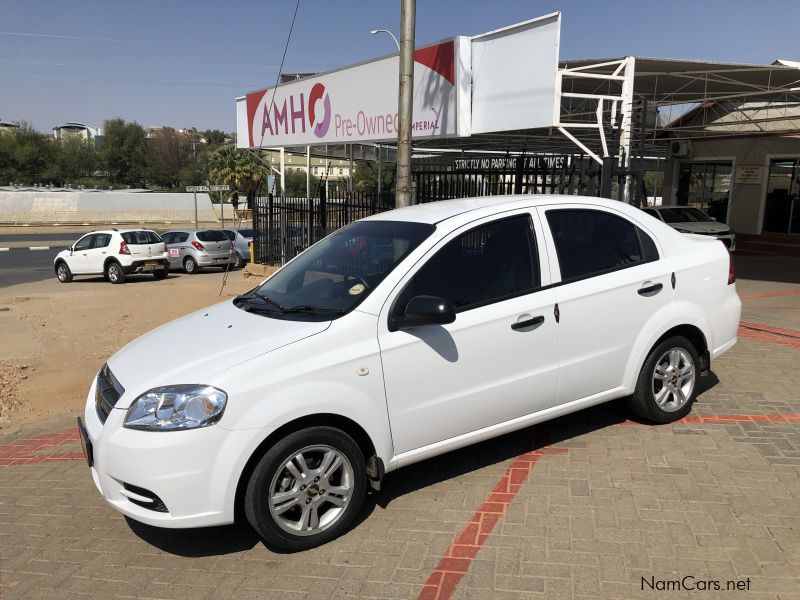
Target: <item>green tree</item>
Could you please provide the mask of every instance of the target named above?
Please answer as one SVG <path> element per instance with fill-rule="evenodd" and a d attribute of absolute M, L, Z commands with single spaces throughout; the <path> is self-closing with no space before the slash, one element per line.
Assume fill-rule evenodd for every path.
<path fill-rule="evenodd" d="M 146 133 L 140 124 L 136 122 L 127 123 L 121 117 L 105 121 L 104 128 L 104 137 L 100 151 L 101 162 L 108 175 L 109 180 L 113 184 L 142 185 L 146 168 Z"/>
<path fill-rule="evenodd" d="M 226 135 L 223 131 L 216 129 L 210 129 L 202 132 L 202 137 L 206 140 L 207 144 L 216 146 L 220 146 L 225 143 Z"/>
<path fill-rule="evenodd" d="M 57 172 L 52 169 L 56 151 L 52 139 L 36 131 L 27 123 L 22 122 L 16 131 L 0 133 L 0 184 L 6 185 L 11 182 L 29 185 L 36 183 L 61 183 Z"/>
<path fill-rule="evenodd" d="M 212 184 L 228 184 L 231 188 L 230 196 L 237 191 L 243 192 L 246 197 L 255 192 L 260 185 L 267 180 L 269 173 L 267 165 L 262 161 L 261 157 L 247 150 L 238 148 L 231 144 L 223 146 L 211 154 L 209 158 L 209 179 Z"/>
<path fill-rule="evenodd" d="M 77 136 L 68 136 L 60 140 L 53 141 L 55 162 L 54 166 L 57 170 L 61 180 L 66 183 L 85 184 L 92 180 L 98 165 L 97 154 L 94 141 Z"/>
<path fill-rule="evenodd" d="M 156 132 L 154 136 L 146 140 L 147 180 L 152 183 L 169 188 L 177 188 L 183 185 L 191 185 L 182 181 L 186 169 L 192 165 L 195 161 L 198 143 L 192 140 L 188 136 L 180 134 L 171 128 L 165 128 Z"/>
<path fill-rule="evenodd" d="M 354 189 L 358 191 L 371 192 L 377 192 L 378 188 L 378 174 L 377 163 L 373 163 L 364 161 L 355 162 L 355 168 L 353 180 Z M 381 191 L 388 191 L 394 189 L 395 170 L 394 165 L 383 163 L 381 171 Z"/>

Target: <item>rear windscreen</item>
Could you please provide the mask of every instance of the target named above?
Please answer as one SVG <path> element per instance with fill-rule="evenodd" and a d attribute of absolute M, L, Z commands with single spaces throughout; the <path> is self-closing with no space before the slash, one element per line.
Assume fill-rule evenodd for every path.
<path fill-rule="evenodd" d="M 134 245 L 156 244 L 162 242 L 161 238 L 156 233 L 149 231 L 133 231 L 121 233 L 123 239 L 127 244 Z"/>
<path fill-rule="evenodd" d="M 212 242 L 227 241 L 228 239 L 225 234 L 221 231 L 213 230 L 207 230 L 205 231 L 201 231 L 196 234 L 198 240 L 202 242 Z"/>

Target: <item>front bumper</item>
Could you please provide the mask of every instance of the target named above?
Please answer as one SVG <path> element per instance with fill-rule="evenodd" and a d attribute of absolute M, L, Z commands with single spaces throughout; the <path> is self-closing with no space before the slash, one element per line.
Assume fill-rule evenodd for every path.
<path fill-rule="evenodd" d="M 168 528 L 186 528 L 231 524 L 234 520 L 236 489 L 245 464 L 261 442 L 271 432 L 262 430 L 227 430 L 217 425 L 187 431 L 151 432 L 122 428 L 126 410 L 113 408 L 104 423 L 100 422 L 95 403 L 95 381 L 88 394 L 83 421 L 93 452 L 92 478 L 99 492 L 112 507 L 133 519 L 150 525 Z M 143 490 L 158 498 L 164 506 L 141 501 L 149 496 Z"/>

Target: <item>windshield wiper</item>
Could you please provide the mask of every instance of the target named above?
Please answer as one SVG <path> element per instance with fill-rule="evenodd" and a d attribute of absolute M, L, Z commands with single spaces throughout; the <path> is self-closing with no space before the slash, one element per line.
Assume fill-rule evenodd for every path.
<path fill-rule="evenodd" d="M 287 313 L 307 313 L 330 314 L 334 314 L 341 315 L 345 313 L 345 311 L 341 309 L 319 307 L 312 305 L 299 305 L 282 309 Z"/>
<path fill-rule="evenodd" d="M 247 294 L 244 294 L 237 297 L 236 300 L 247 300 L 256 298 L 262 301 L 278 310 L 282 312 L 286 312 L 286 309 L 281 305 L 267 296 L 254 291 Z"/>

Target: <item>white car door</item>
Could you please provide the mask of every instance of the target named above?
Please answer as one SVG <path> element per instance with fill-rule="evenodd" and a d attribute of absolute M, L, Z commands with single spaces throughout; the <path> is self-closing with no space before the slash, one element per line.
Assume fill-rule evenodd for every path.
<path fill-rule="evenodd" d="M 95 234 L 87 234 L 78 240 L 74 245 L 71 255 L 66 258 L 69 267 L 73 274 L 83 274 L 92 273 L 89 269 L 89 252 L 93 243 Z"/>
<path fill-rule="evenodd" d="M 111 239 L 111 234 L 101 234 L 94 234 L 91 246 L 84 254 L 86 273 L 103 273 L 104 269 L 105 260 L 110 250 L 109 246 Z"/>
<path fill-rule="evenodd" d="M 554 278 L 560 275 L 560 283 L 554 287 L 559 311 L 559 404 L 576 400 L 617 388 L 623 384 L 625 370 L 638 335 L 652 315 L 672 301 L 671 272 L 667 271 L 652 237 L 641 227 L 611 209 L 562 205 L 541 209 Z"/>
<path fill-rule="evenodd" d="M 379 339 L 389 414 L 395 453 L 401 454 L 554 406 L 557 390 L 557 328 L 553 317 L 554 290 L 540 288 L 549 282 L 548 269 L 542 269 L 537 241 L 541 236 L 538 223 L 528 211 L 515 211 L 467 225 L 441 241 L 401 282 L 387 300 L 379 319 Z M 418 295 L 439 296 L 453 302 L 457 315 L 454 323 L 394 330 L 393 319 L 401 314 L 410 299 Z"/>

